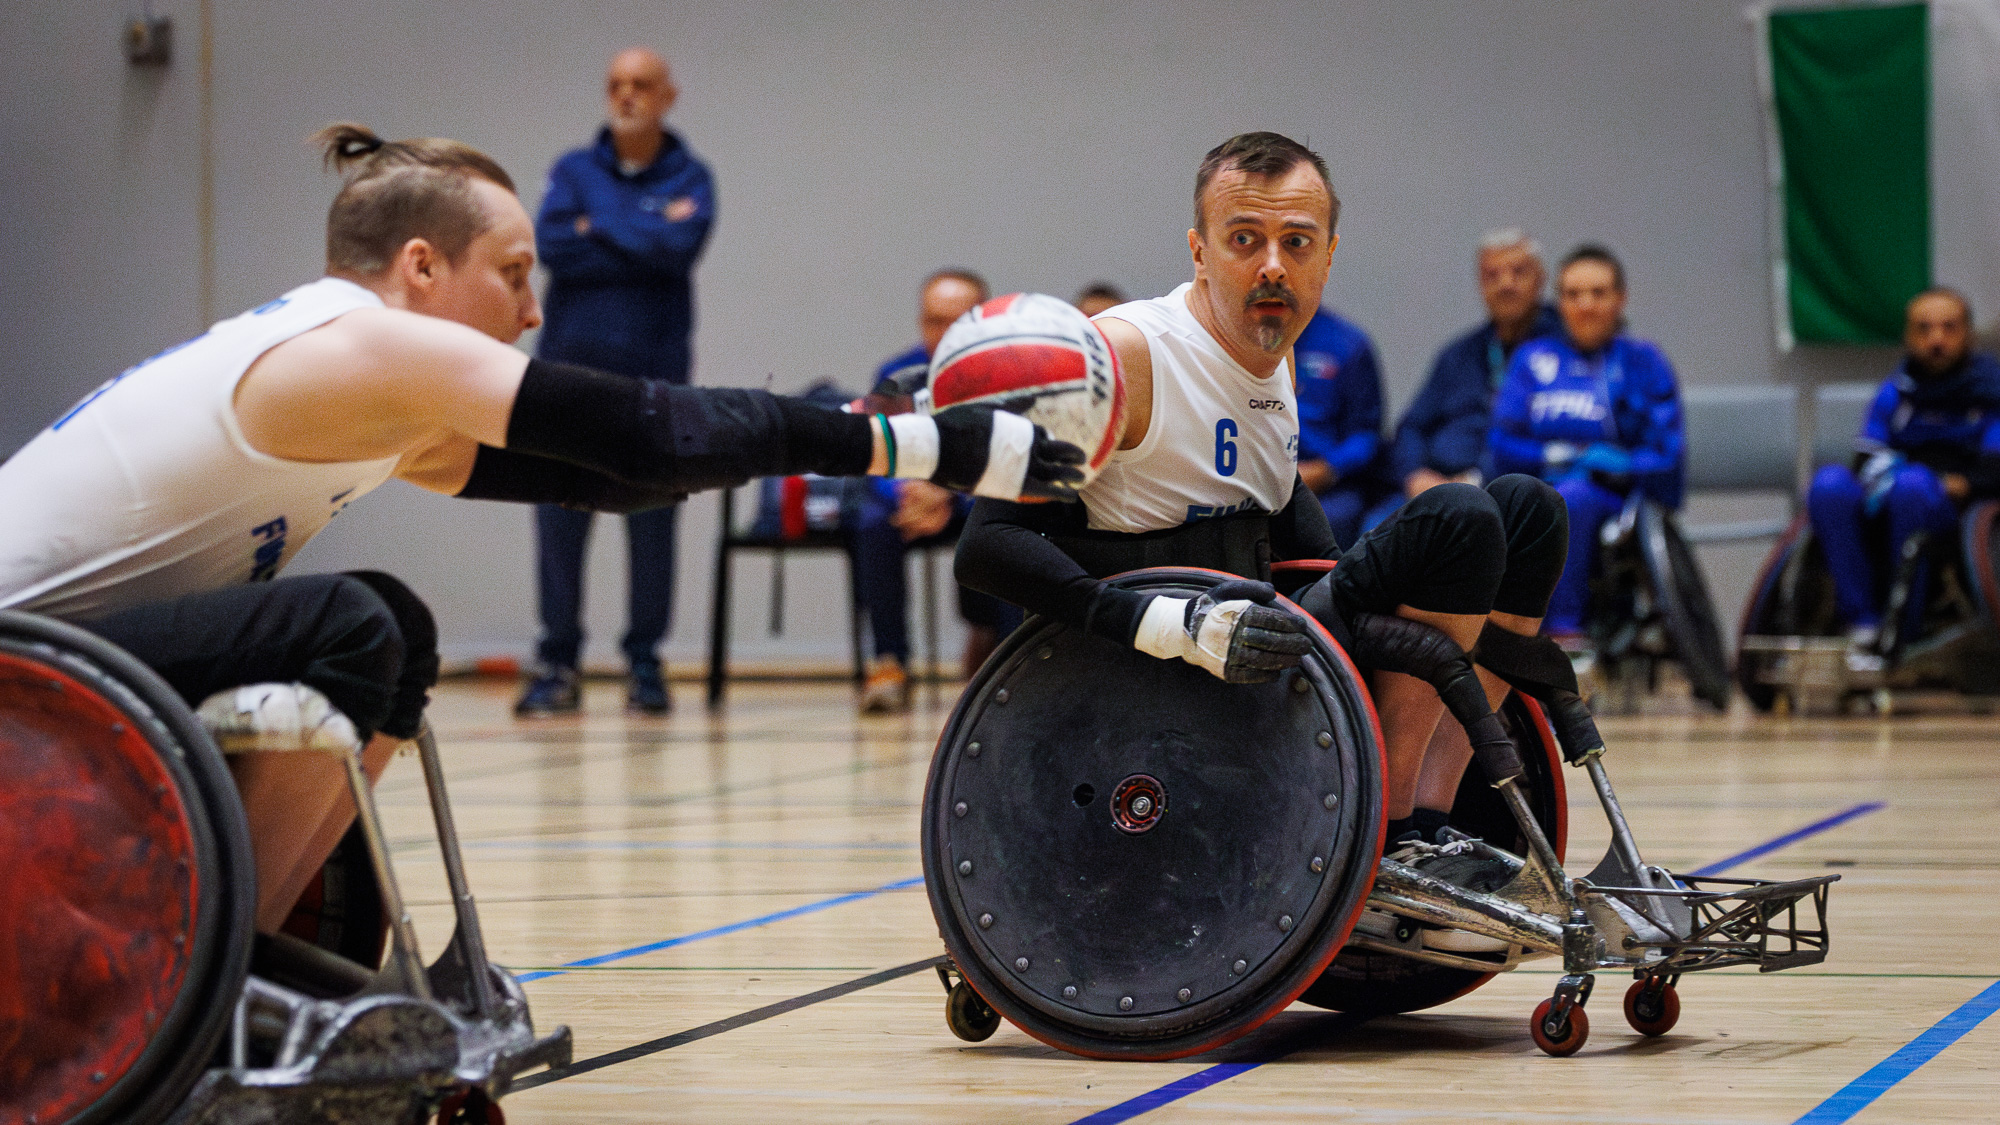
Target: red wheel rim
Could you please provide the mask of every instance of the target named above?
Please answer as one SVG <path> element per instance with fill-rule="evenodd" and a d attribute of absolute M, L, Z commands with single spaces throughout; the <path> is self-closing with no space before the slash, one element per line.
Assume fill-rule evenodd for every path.
<path fill-rule="evenodd" d="M 194 956 L 201 889 L 193 825 L 174 774 L 130 718 L 84 683 L 40 661 L 0 652 L 0 853 L 9 856 L 9 878 L 0 882 L 0 1084 L 26 1119 L 63 1122 L 99 1100 L 134 1066 L 181 996 Z"/>

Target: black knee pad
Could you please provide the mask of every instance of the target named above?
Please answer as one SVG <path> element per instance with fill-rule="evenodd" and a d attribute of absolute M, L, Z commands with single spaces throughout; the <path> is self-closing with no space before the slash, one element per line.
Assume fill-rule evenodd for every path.
<path fill-rule="evenodd" d="M 429 689 L 435 685 L 441 669 L 437 629 L 433 615 L 421 598 L 402 581 L 379 571 L 353 571 L 344 576 L 366 585 L 385 605 L 401 641 L 401 658 L 388 715 L 379 726 L 380 732 L 399 738 L 413 738 L 420 729 Z"/>
<path fill-rule="evenodd" d="M 1494 593 L 1505 573 L 1506 538 L 1498 504 L 1484 490 L 1459 482 L 1432 487 L 1406 503 L 1395 515 L 1362 537 L 1341 559 L 1331 576 L 1335 600 L 1343 612 L 1393 613 L 1401 604 L 1432 612 L 1463 615 L 1484 615 L 1492 610 Z"/>
<path fill-rule="evenodd" d="M 1569 532 L 1567 508 L 1559 493 L 1547 482 L 1522 474 L 1508 474 L 1495 479 L 1487 487 L 1500 516 L 1506 547 L 1506 571 L 1495 598 L 1494 610 L 1531 618 L 1543 617 L 1566 560 Z"/>

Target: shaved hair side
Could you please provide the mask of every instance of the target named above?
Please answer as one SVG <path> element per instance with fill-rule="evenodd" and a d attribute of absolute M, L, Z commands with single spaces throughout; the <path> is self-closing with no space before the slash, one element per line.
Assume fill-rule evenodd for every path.
<path fill-rule="evenodd" d="M 1267 177 L 1283 176 L 1301 163 L 1310 163 L 1325 186 L 1330 202 L 1328 235 L 1336 230 L 1342 204 L 1331 183 L 1327 165 L 1319 154 L 1281 134 L 1260 131 L 1240 134 L 1227 140 L 1207 153 L 1198 170 L 1194 193 L 1194 227 L 1205 233 L 1205 190 L 1216 175 L 1225 170 L 1239 170 L 1250 176 Z"/>

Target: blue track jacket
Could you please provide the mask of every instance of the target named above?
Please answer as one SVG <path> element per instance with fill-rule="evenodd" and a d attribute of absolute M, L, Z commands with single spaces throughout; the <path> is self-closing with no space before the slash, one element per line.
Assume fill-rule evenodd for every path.
<path fill-rule="evenodd" d="M 1300 419 L 1300 460 L 1325 460 L 1345 483 L 1370 465 L 1379 450 L 1382 415 L 1381 377 L 1372 342 L 1362 329 L 1324 308 L 1317 311 L 1295 346 L 1298 367 L 1296 393 Z"/>
<path fill-rule="evenodd" d="M 566 153 L 553 167 L 537 223 L 538 252 L 551 277 L 545 301 L 545 322 L 536 353 L 545 360 L 583 364 L 627 375 L 685 383 L 690 377 L 693 318 L 692 271 L 702 252 L 715 217 L 715 195 L 711 173 L 678 136 L 667 131 L 663 148 L 652 164 L 630 176 L 621 172 L 608 128 L 603 129 L 592 146 Z M 673 222 L 665 216 L 682 199 L 693 203 L 692 214 Z M 591 229 L 579 236 L 574 224 L 580 215 L 589 215 Z"/>
<path fill-rule="evenodd" d="M 1397 485 L 1423 467 L 1452 477 L 1476 467 L 1492 476 L 1486 450 L 1494 395 L 1504 380 L 1511 354 L 1501 342 L 1491 319 L 1448 343 L 1436 355 L 1429 376 L 1397 426 L 1389 462 Z M 1561 323 L 1553 307 L 1543 304 L 1527 339 L 1560 333 Z"/>
<path fill-rule="evenodd" d="M 1608 443 L 1629 452 L 1635 486 L 1664 507 L 1679 509 L 1684 495 L 1685 435 L 1676 377 L 1668 360 L 1653 343 L 1620 334 L 1595 355 L 1581 355 L 1565 335 L 1540 338 L 1522 345 L 1515 353 L 1494 403 L 1490 443 L 1496 473 L 1522 472 L 1547 478 L 1561 473 L 1561 464 L 1552 466 L 1545 457 L 1545 445 L 1556 441 L 1581 449 L 1596 443 Z"/>
<path fill-rule="evenodd" d="M 1907 359 L 1881 386 L 1868 411 L 1855 446 L 1861 453 L 1896 452 L 1938 471 L 1964 474 L 1972 479 L 1974 490 L 1985 496 L 2000 491 L 2000 362 L 1988 354 L 1974 353 L 1958 369 L 1936 380 L 1919 381 L 1910 373 Z"/>

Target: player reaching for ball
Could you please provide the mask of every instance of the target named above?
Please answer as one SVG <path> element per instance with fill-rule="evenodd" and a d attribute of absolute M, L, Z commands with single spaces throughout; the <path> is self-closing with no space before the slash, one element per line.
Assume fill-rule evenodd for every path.
<path fill-rule="evenodd" d="M 435 629 L 420 599 L 387 575 L 322 575 L 270 581 L 345 505 L 393 476 L 447 495 L 626 511 L 674 502 L 687 493 L 785 473 L 918 477 L 988 496 L 1069 498 L 1081 480 L 1082 451 L 1048 439 L 1026 420 L 984 406 L 894 418 L 845 414 L 756 390 L 687 388 L 534 360 L 508 345 L 541 320 L 532 286 L 535 234 L 506 173 L 488 156 L 457 142 L 429 138 L 388 144 L 359 126 L 333 126 L 319 135 L 328 164 L 348 173 L 327 217 L 328 274 L 130 368 L 86 397 L 0 468 L 0 604 L 73 620 L 131 651 L 193 703 L 240 684 L 295 680 L 332 702 L 333 714 L 280 689 L 224 700 L 219 721 L 318 729 L 333 723 L 368 745 L 363 764 L 374 777 L 399 741 L 414 736 L 437 665 Z M 340 765 L 297 755 L 233 759 L 256 847 L 259 929 L 274 930 L 351 819 Z"/>
<path fill-rule="evenodd" d="M 1232 683 L 1271 679 L 1307 651 L 1306 623 L 1278 606 L 1267 578 L 1272 560 L 1340 558 L 1338 567 L 1298 598 L 1367 669 L 1386 741 L 1388 839 L 1406 844 L 1437 842 L 1474 746 L 1506 742 L 1493 712 L 1508 684 L 1468 658 L 1477 643 L 1482 660 L 1528 688 L 1524 667 L 1542 670 L 1531 691 L 1574 695 L 1567 662 L 1536 634 L 1566 551 L 1566 518 L 1559 496 L 1528 476 L 1502 477 L 1486 489 L 1454 483 L 1428 490 L 1341 555 L 1316 498 L 1298 478 L 1292 346 L 1318 306 L 1335 245 L 1339 205 L 1320 157 L 1280 134 L 1250 132 L 1209 152 L 1196 177 L 1194 227 L 1186 233 L 1195 277 L 1164 297 L 1119 305 L 1094 318 L 1115 353 L 1129 403 L 1116 451 L 1073 506 L 980 500 L 961 539 L 956 568 L 960 581 L 1076 627 L 1165 659 L 1180 658 Z M 1120 589 L 1102 580 L 1121 571 L 1163 565 L 1201 566 L 1245 576 L 1190 599 Z M 1446 703 L 1461 724 L 1439 724 Z"/>

